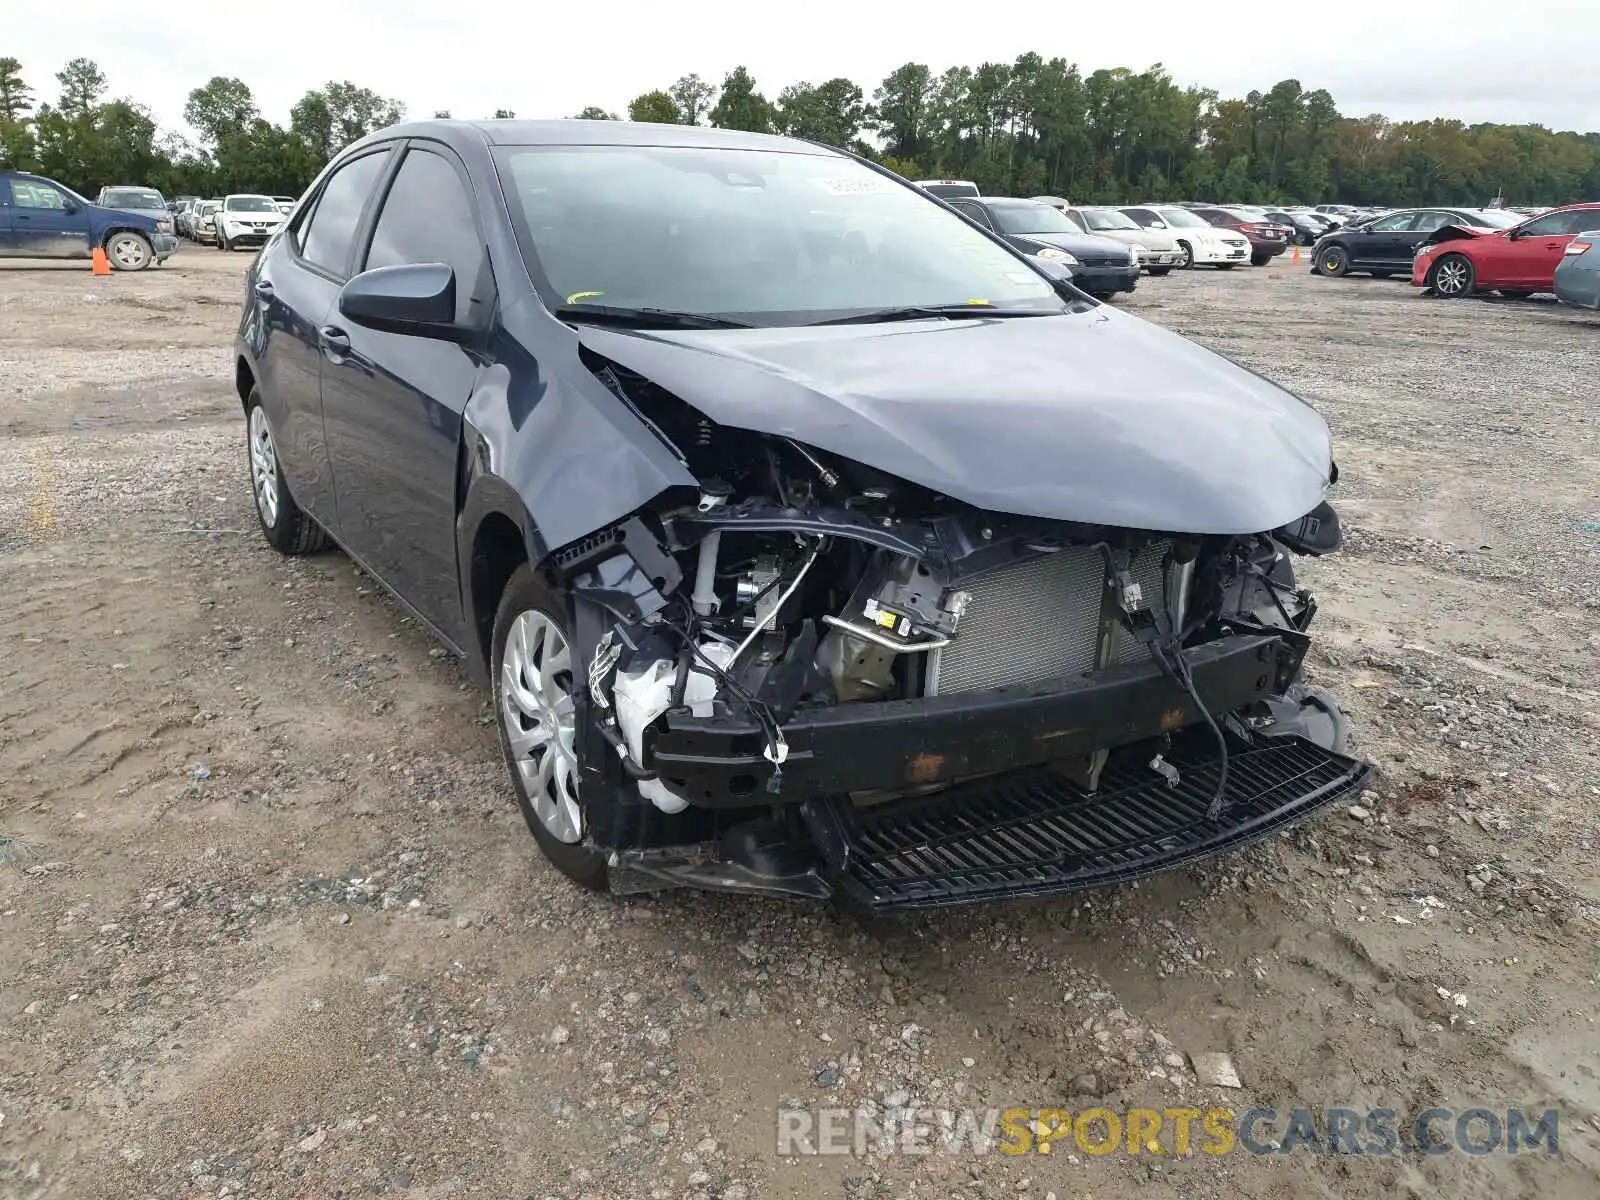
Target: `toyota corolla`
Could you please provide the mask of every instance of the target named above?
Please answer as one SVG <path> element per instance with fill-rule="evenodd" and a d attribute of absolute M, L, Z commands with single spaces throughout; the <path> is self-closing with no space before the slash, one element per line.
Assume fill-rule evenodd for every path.
<path fill-rule="evenodd" d="M 254 501 L 266 541 L 288 555 L 335 543 L 396 594 L 491 689 L 508 773 L 529 828 L 548 859 L 579 884 L 622 891 L 688 886 L 844 902 L 871 912 L 1043 894 L 1134 878 L 1250 842 L 1360 790 L 1368 766 L 1349 755 L 1340 707 L 1303 677 L 1316 599 L 1294 580 L 1293 558 L 1339 548 L 1329 430 L 1309 404 L 1234 362 L 1084 296 L 1060 273 L 871 163 L 806 142 L 714 129 L 605 122 L 425 122 L 394 127 L 354 144 L 333 161 L 249 269 L 235 361 Z"/>

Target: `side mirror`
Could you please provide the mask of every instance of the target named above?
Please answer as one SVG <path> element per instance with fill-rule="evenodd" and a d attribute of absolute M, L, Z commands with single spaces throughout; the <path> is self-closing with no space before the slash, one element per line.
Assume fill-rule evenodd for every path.
<path fill-rule="evenodd" d="M 456 289 L 453 268 L 441 263 L 395 265 L 366 271 L 350 279 L 339 293 L 338 311 L 352 322 L 378 331 L 461 342 L 471 331 L 455 323 Z"/>
<path fill-rule="evenodd" d="M 1082 299 L 1072 286 L 1073 272 L 1067 264 L 1054 260 L 1031 257 L 1027 261 L 1047 279 L 1062 298 L 1071 301 Z"/>
<path fill-rule="evenodd" d="M 70 215 L 76 215 L 82 211 L 82 206 L 74 199 L 67 197 L 65 200 L 65 212 Z"/>

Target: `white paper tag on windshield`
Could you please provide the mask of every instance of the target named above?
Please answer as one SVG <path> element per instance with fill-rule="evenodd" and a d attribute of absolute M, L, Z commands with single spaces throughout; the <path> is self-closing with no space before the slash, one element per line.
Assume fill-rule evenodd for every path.
<path fill-rule="evenodd" d="M 839 177 L 813 178 L 813 182 L 831 194 L 837 196 L 873 194 L 889 192 L 896 186 L 891 181 L 870 175 L 863 177 Z"/>

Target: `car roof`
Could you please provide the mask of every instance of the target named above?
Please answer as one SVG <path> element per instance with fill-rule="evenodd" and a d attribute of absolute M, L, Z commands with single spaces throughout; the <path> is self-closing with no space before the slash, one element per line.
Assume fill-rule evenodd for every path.
<path fill-rule="evenodd" d="M 493 146 L 571 146 L 594 145 L 655 146 L 762 150 L 844 158 L 841 151 L 802 139 L 701 126 L 670 125 L 654 123 L 570 118 L 547 120 L 429 120 L 405 122 L 376 132 L 355 145 L 362 145 L 408 137 L 433 138 L 454 146 L 470 140 Z"/>
<path fill-rule="evenodd" d="M 1053 207 L 1053 206 L 1039 201 L 1023 198 L 986 196 L 988 197 L 967 197 L 963 199 L 977 199 L 993 207 L 1013 207 L 1017 208 L 1038 207 Z"/>

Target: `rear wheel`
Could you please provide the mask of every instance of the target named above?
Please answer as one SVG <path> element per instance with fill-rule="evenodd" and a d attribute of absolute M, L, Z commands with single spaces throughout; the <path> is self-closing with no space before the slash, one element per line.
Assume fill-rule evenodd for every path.
<path fill-rule="evenodd" d="M 1444 298 L 1458 298 L 1470 295 L 1475 287 L 1475 269 L 1471 261 L 1462 254 L 1447 254 L 1435 264 L 1428 281 L 1435 295 Z"/>
<path fill-rule="evenodd" d="M 1194 264 L 1194 254 L 1191 246 L 1187 241 L 1179 240 L 1178 249 L 1180 256 L 1177 268 L 1186 270 L 1192 268 Z"/>
<path fill-rule="evenodd" d="M 1253 255 L 1251 259 L 1251 265 L 1255 267 L 1261 267 L 1267 265 L 1270 261 L 1273 255 Z"/>
<path fill-rule="evenodd" d="M 106 251 L 111 265 L 118 271 L 137 271 L 145 269 L 153 259 L 153 252 L 150 242 L 140 234 L 126 231 L 113 234 L 106 242 Z"/>
<path fill-rule="evenodd" d="M 494 627 L 491 662 L 503 752 L 522 814 L 541 851 L 558 870 L 583 887 L 601 892 L 609 887 L 604 854 L 583 845 L 584 819 L 579 794 L 580 769 L 576 745 L 575 673 L 566 606 L 544 586 L 526 563 L 512 573 L 501 596 Z"/>
<path fill-rule="evenodd" d="M 280 552 L 289 555 L 307 554 L 323 549 L 327 544 L 327 535 L 296 503 L 290 492 L 276 455 L 276 444 L 260 400 L 259 388 L 252 387 L 247 403 L 247 457 L 258 519 L 267 542 Z"/>
<path fill-rule="evenodd" d="M 1170 273 L 1173 268 L 1169 266 L 1154 267 L 1147 269 L 1150 276 L 1157 277 L 1165 276 Z"/>

